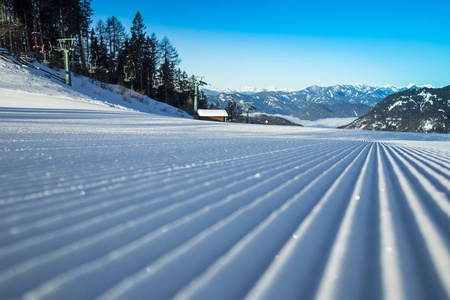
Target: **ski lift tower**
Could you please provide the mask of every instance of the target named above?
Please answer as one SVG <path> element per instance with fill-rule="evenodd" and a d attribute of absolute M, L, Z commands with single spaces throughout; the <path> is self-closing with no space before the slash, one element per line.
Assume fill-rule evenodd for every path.
<path fill-rule="evenodd" d="M 74 47 L 73 46 L 75 38 L 67 38 L 63 39 L 59 39 L 57 40 L 59 43 L 59 47 L 54 49 L 58 51 L 63 51 L 65 55 L 65 67 L 66 75 L 65 80 L 67 85 L 71 86 L 71 81 L 70 66 L 69 55 L 70 51 L 74 51 Z"/>
<path fill-rule="evenodd" d="M 198 108 L 198 100 L 197 102 L 198 96 L 198 87 L 203 85 L 207 85 L 207 83 L 206 83 L 201 80 L 205 77 L 203 76 L 194 76 L 194 74 L 191 78 L 192 83 L 194 86 L 194 113 L 197 114 Z"/>
<path fill-rule="evenodd" d="M 246 113 L 246 123 L 249 123 L 249 112 L 250 110 L 254 110 L 257 109 L 253 106 L 253 102 L 242 102 L 243 111 Z"/>

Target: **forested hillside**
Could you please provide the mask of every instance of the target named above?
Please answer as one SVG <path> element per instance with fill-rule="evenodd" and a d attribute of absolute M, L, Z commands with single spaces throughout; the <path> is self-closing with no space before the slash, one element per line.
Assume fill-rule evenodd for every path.
<path fill-rule="evenodd" d="M 450 133 L 450 86 L 440 88 L 425 88 L 409 90 L 394 94 L 389 96 L 374 107 L 363 116 L 343 128 L 350 129 L 380 130 L 391 131 L 417 132 L 428 133 Z"/>
<path fill-rule="evenodd" d="M 20 54 L 25 54 L 29 57 L 56 67 L 64 67 L 63 54 L 57 50 L 60 39 L 74 39 L 74 49 L 71 53 L 70 60 L 72 71 L 82 74 L 106 83 L 118 84 L 130 88 L 159 101 L 190 111 L 193 107 L 188 102 L 193 98 L 194 90 L 192 82 L 195 78 L 179 68 L 181 59 L 176 49 L 167 37 L 160 38 L 154 33 L 147 33 L 147 28 L 140 13 L 135 14 L 132 27 L 128 31 L 114 15 L 93 25 L 92 18 L 91 0 L 0 0 L 0 48 L 5 48 Z M 199 108 L 203 108 L 207 105 L 204 95 L 200 93 Z"/>

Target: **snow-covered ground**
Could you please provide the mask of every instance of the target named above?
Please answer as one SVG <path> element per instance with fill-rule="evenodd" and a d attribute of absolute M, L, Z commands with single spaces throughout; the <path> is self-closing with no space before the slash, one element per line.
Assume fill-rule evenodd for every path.
<path fill-rule="evenodd" d="M 9 66 L 0 63 L 0 132 L 0 299 L 316 299 L 449 299 L 450 295 L 450 135 L 381 132 L 209 122 L 127 110 L 113 105 L 105 105 L 90 96 L 56 83 L 45 93 L 27 89 L 28 85 L 44 85 L 47 79 L 33 75 L 34 82 L 23 80 L 22 85 L 4 84 L 10 75 Z"/>

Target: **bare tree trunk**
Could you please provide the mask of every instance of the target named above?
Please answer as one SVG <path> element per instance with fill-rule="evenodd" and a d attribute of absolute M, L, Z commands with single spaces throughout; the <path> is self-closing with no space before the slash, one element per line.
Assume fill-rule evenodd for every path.
<path fill-rule="evenodd" d="M 4 41 L 4 37 L 3 39 L 4 33 L 3 28 L 5 21 L 4 11 L 5 11 L 4 3 L 2 2 L 1 1 L 0 14 L 1 18 L 0 23 L 1 21 L 0 26 L 1 26 L 0 29 L 0 48 L 5 48 Z"/>
<path fill-rule="evenodd" d="M 60 6 L 60 30 L 61 38 L 66 38 L 64 25 L 63 18 L 62 9 Z"/>
<path fill-rule="evenodd" d="M 40 9 L 39 0 L 36 0 L 36 4 L 37 14 L 36 18 L 37 18 L 39 30 L 40 35 L 40 39 L 41 47 L 44 45 L 43 34 L 41 20 L 40 13 Z"/>
<path fill-rule="evenodd" d="M 9 15 L 10 20 L 9 21 L 9 34 L 10 46 L 10 50 L 14 50 L 13 47 L 12 30 L 13 32 L 13 23 L 11 19 L 12 19 L 11 15 Z"/>
<path fill-rule="evenodd" d="M 25 32 L 26 38 L 25 36 L 26 44 L 26 52 L 30 52 L 30 42 L 28 29 L 27 22 L 27 16 L 25 12 L 24 13 L 24 22 Z"/>

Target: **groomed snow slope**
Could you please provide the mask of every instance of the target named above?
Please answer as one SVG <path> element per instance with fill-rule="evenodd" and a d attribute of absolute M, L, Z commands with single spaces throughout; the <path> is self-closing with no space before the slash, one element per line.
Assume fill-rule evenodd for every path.
<path fill-rule="evenodd" d="M 49 299 L 420 299 L 449 299 L 450 293 L 450 135 L 396 133 L 204 122 L 129 111 L 85 102 L 0 88 L 0 299 Z"/>

